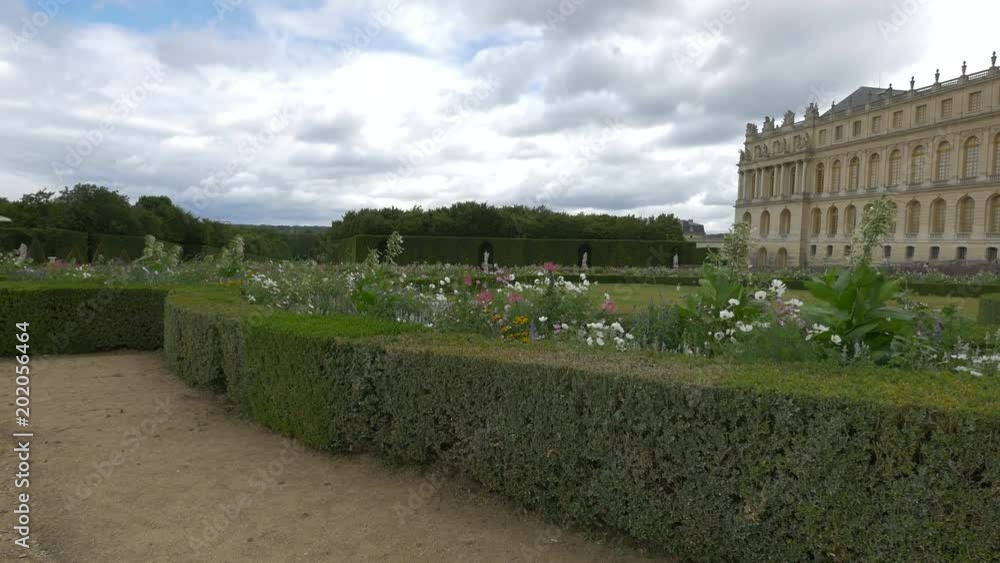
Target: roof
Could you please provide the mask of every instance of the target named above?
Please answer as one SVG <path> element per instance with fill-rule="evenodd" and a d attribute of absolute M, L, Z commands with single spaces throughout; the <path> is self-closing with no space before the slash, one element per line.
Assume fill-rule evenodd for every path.
<path fill-rule="evenodd" d="M 832 109 L 827 110 L 823 115 L 827 115 L 849 109 L 864 107 L 867 103 L 876 101 L 890 97 L 888 89 L 862 86 L 860 87 L 847 97 L 835 104 Z M 905 94 L 905 90 L 893 90 L 892 97 L 901 96 Z"/>

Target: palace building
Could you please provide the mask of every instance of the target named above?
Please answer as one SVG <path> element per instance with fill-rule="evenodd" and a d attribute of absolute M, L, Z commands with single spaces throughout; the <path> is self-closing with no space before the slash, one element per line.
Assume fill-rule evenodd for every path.
<path fill-rule="evenodd" d="M 934 84 L 917 89 L 912 78 L 908 90 L 862 87 L 821 115 L 816 104 L 809 104 L 803 121 L 796 121 L 794 112 L 788 111 L 780 125 L 768 116 L 760 130 L 752 123 L 747 125 L 744 149 L 740 151 L 736 220 L 751 224 L 756 264 L 782 267 L 844 263 L 850 254 L 852 237 L 868 204 L 885 194 L 897 208 L 896 224 L 876 259 L 893 262 L 997 261 L 1000 247 L 1000 72 L 994 52 L 990 69 L 968 74 L 965 62 L 960 77 L 942 82 L 937 71 Z"/>

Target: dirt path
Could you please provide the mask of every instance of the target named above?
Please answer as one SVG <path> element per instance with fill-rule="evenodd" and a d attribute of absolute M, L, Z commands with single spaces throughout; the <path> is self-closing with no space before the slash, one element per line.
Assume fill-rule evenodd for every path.
<path fill-rule="evenodd" d="M 505 562 L 517 561 L 652 562 L 634 551 L 593 544 L 576 534 L 521 514 L 505 503 L 430 474 L 387 469 L 370 457 L 336 456 L 308 450 L 228 411 L 216 397 L 188 387 L 166 370 L 158 353 L 122 353 L 58 358 L 38 367 L 32 382 L 31 509 L 31 550 L 27 553 L 12 544 L 15 459 L 10 446 L 3 451 L 0 511 L 0 560 L 73 562 L 208 561 L 408 561 Z M 4 376 L 2 430 L 8 437 L 13 431 L 13 376 Z M 0 373 L 13 374 L 13 363 L 0 361 Z"/>

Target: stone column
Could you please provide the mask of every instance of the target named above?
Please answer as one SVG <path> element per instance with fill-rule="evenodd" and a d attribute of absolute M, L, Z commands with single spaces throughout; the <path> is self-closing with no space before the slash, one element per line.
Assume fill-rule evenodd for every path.
<path fill-rule="evenodd" d="M 785 166 L 786 165 L 782 164 L 777 165 L 775 187 L 775 195 L 778 197 L 784 197 L 784 181 L 785 177 L 784 172 Z"/>
<path fill-rule="evenodd" d="M 741 201 L 747 200 L 746 199 L 745 173 L 741 171 L 738 175 L 738 200 Z"/>

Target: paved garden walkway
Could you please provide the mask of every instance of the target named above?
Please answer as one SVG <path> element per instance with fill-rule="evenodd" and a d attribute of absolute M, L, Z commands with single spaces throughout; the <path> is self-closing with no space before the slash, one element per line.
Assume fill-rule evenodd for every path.
<path fill-rule="evenodd" d="M 457 482 L 411 470 L 389 470 L 371 457 L 335 456 L 303 448 L 228 410 L 218 397 L 190 388 L 166 370 L 158 353 L 125 353 L 65 357 L 37 363 L 32 383 L 31 540 L 36 546 L 27 553 L 12 545 L 14 459 L 10 447 L 1 455 L 0 560 L 75 562 L 210 561 L 423 561 L 486 562 L 539 561 L 626 562 L 651 561 L 635 551 L 590 543 L 577 533 L 557 528 Z M 8 437 L 13 431 L 13 375 L 2 378 L 9 386 L 0 423 Z M 13 363 L 0 362 L 2 373 L 13 374 Z"/>

